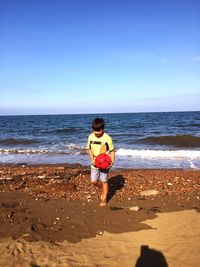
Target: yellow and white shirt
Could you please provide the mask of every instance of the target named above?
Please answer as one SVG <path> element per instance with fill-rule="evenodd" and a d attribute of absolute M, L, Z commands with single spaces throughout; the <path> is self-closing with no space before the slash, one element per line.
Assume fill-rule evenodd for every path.
<path fill-rule="evenodd" d="M 102 136 L 100 137 L 96 137 L 94 133 L 91 133 L 88 138 L 87 149 L 91 149 L 94 156 L 95 157 L 102 153 L 106 153 L 109 154 L 112 150 L 113 152 L 114 148 L 113 144 L 112 139 L 109 135 L 104 132 Z"/>

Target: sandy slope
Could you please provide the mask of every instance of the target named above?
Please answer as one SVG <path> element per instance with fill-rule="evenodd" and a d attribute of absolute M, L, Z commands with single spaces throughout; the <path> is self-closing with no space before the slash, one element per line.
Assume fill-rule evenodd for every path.
<path fill-rule="evenodd" d="M 107 232 L 97 234 L 96 238 L 84 239 L 78 243 L 73 244 L 66 241 L 59 243 L 53 244 L 42 241 L 34 242 L 30 242 L 26 241 L 22 238 L 16 240 L 6 239 L 1 239 L 0 248 L 0 266 L 11 266 L 15 267 L 20 266 L 82 266 L 126 266 L 135 267 L 155 266 L 163 267 L 170 266 L 174 267 L 179 266 L 183 267 L 190 266 L 195 267 L 200 266 L 200 259 L 199 255 L 200 247 L 200 214 L 194 210 L 187 210 L 183 211 L 158 214 L 158 218 L 144 222 L 153 228 L 137 232 L 133 232 L 118 234 L 111 234 Z M 142 257 L 140 254 L 142 249 Z"/>

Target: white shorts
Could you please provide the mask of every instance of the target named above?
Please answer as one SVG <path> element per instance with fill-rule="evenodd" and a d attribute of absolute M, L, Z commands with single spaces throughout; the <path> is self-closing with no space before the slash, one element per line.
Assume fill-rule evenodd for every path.
<path fill-rule="evenodd" d="M 108 174 L 109 170 L 107 169 L 105 170 L 101 169 L 97 169 L 91 168 L 91 181 L 97 181 L 99 178 L 101 182 L 106 183 L 108 180 Z"/>

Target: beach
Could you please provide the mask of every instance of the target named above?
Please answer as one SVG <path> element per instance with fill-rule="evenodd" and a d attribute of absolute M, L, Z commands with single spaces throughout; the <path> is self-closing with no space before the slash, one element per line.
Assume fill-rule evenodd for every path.
<path fill-rule="evenodd" d="M 200 170 L 168 169 L 112 169 L 109 175 L 109 190 L 108 203 L 106 207 L 100 207 L 99 191 L 90 184 L 90 168 L 79 164 L 35 165 L 17 164 L 19 165 L 0 165 L 0 205 L 1 211 L 0 220 L 1 224 L 0 231 L 0 266 L 113 266 L 171 266 L 199 266 L 200 232 L 199 228 L 200 220 L 199 214 L 200 208 Z"/>
<path fill-rule="evenodd" d="M 200 1 L 49 1 L 10 1 L 2 0 L 0 4 L 0 137 L 0 267 L 200 267 L 200 104 L 200 51 L 199 47 Z M 106 183 L 95 181 L 99 178 Z M 111 168 L 108 172 L 104 168 Z"/>

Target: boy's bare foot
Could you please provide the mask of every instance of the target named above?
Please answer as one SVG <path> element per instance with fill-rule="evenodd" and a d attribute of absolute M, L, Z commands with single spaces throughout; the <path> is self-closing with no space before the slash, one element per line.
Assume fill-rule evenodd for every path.
<path fill-rule="evenodd" d="M 106 206 L 107 205 L 106 201 L 101 200 L 103 201 L 100 203 L 100 206 Z"/>
<path fill-rule="evenodd" d="M 102 195 L 101 193 L 100 197 L 101 201 L 100 206 L 106 206 L 107 204 L 106 198 L 103 193 Z"/>

